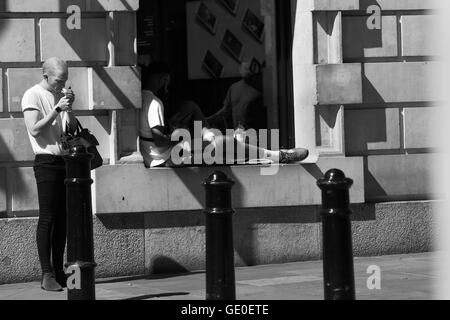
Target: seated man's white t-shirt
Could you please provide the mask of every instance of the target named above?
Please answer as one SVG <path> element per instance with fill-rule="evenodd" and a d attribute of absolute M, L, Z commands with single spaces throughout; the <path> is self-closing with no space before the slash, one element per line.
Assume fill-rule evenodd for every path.
<path fill-rule="evenodd" d="M 61 143 L 61 135 L 63 132 L 63 123 L 65 123 L 67 114 L 65 112 L 60 116 L 56 117 L 52 124 L 43 128 L 41 132 L 37 137 L 33 137 L 27 129 L 30 142 L 33 150 L 36 155 L 38 154 L 63 155 L 63 149 Z M 51 113 L 56 104 L 54 95 L 49 91 L 38 84 L 27 90 L 23 96 L 21 105 L 22 107 L 22 111 L 31 110 L 35 110 L 39 111 L 39 116 L 38 121 L 44 118 L 47 114 Z"/>
<path fill-rule="evenodd" d="M 164 116 L 164 109 L 162 101 L 155 96 L 154 93 L 148 90 L 142 90 L 142 107 L 140 119 L 140 136 L 149 139 L 153 139 L 153 135 L 151 129 L 158 126 L 165 127 Z M 140 139 L 140 150 L 145 162 L 146 166 L 153 167 L 164 164 L 170 157 L 171 153 L 171 145 L 159 147 L 153 142 Z"/>

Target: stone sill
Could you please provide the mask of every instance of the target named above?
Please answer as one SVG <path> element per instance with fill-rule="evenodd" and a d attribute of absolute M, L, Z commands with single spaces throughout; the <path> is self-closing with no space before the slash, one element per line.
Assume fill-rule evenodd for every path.
<path fill-rule="evenodd" d="M 379 0 L 372 2 L 367 2 L 365 3 L 359 0 L 303 0 L 299 1 L 298 8 L 301 12 L 312 11 L 351 11 L 366 10 L 369 5 L 376 5 L 380 6 L 381 10 L 387 11 L 388 10 L 430 10 L 445 9 L 445 0 Z"/>
<path fill-rule="evenodd" d="M 291 165 L 277 165 L 278 173 L 272 176 L 261 175 L 261 170 L 267 170 L 268 166 L 260 165 L 218 166 L 178 168 L 168 168 L 146 169 L 143 164 L 131 164 L 122 162 L 116 165 L 104 166 L 95 171 L 95 182 L 93 186 L 93 211 L 97 214 L 132 213 L 200 210 L 204 209 L 204 188 L 201 183 L 212 173 L 216 170 L 221 170 L 236 182 L 232 190 L 233 208 L 240 208 L 285 207 L 294 206 L 321 205 L 321 192 L 315 183 L 330 169 L 337 168 L 342 170 L 355 181 L 350 193 L 351 203 L 364 203 L 363 158 L 359 157 L 351 158 L 320 158 L 317 164 Z"/>
<path fill-rule="evenodd" d="M 139 0 L 74 0 L 70 1 L 50 0 L 41 1 L 31 0 L 23 0 L 19 1 L 15 0 L 1 0 L 5 3 L 0 6 L 0 13 L 66 13 L 67 9 L 70 5 L 77 5 L 81 10 L 81 12 L 103 12 L 126 11 L 137 11 L 139 8 Z"/>

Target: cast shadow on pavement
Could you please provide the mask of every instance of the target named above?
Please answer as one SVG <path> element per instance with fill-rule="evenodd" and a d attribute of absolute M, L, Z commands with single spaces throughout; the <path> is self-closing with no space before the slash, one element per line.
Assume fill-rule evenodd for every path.
<path fill-rule="evenodd" d="M 123 301 L 125 301 L 130 300 L 128 301 L 135 300 L 146 300 L 150 299 L 167 297 L 180 296 L 185 296 L 191 294 L 187 292 L 175 292 L 173 293 L 169 293 L 153 294 L 145 295 L 134 297 L 123 299 L 121 300 Z"/>
<path fill-rule="evenodd" d="M 97 279 L 95 283 L 97 284 L 95 285 L 110 284 L 115 284 L 123 282 L 137 281 L 146 280 L 159 280 L 175 278 L 182 276 L 201 274 L 205 273 L 203 272 L 205 271 L 198 271 L 194 272 L 173 273 L 169 274 L 156 274 L 148 275 L 134 276 L 117 278 L 103 279 Z"/>

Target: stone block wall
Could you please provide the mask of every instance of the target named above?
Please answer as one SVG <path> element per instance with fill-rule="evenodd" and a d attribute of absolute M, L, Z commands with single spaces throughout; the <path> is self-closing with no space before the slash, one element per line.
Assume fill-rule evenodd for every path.
<path fill-rule="evenodd" d="M 406 7 L 383 10 L 380 3 L 382 18 L 381 30 L 369 30 L 365 24 L 368 17 L 355 12 L 343 13 L 343 61 L 351 63 L 359 62 L 362 66 L 363 102 L 345 107 L 345 144 L 347 156 L 362 156 L 366 159 L 365 172 L 366 200 L 375 201 L 390 199 L 407 200 L 411 198 L 425 199 L 438 191 L 433 189 L 432 176 L 440 140 L 435 138 L 432 133 L 433 129 L 437 125 L 440 111 L 439 88 L 433 85 L 432 79 L 439 73 L 440 64 L 434 61 L 439 51 L 433 40 L 436 33 L 437 14 L 429 11 Z M 365 41 L 353 41 L 362 37 Z"/>
<path fill-rule="evenodd" d="M 233 204 L 237 211 L 235 220 L 236 266 L 317 259 L 321 257 L 320 191 L 314 184 L 330 168 L 340 168 L 355 180 L 350 196 L 354 205 L 353 226 L 355 256 L 366 255 L 419 252 L 432 250 L 434 201 L 416 201 L 367 204 L 361 203 L 397 200 L 424 200 L 438 193 L 429 181 L 437 162 L 435 136 L 426 127 L 439 125 L 437 91 L 428 83 L 440 66 L 434 59 L 437 49 L 428 37 L 433 31 L 434 14 L 427 10 L 439 8 L 439 0 L 297 0 L 293 58 L 296 143 L 317 144 L 321 156 L 316 164 L 282 166 L 276 178 L 259 176 L 259 167 L 240 166 L 224 169 L 237 182 L 233 192 Z M 202 212 L 204 192 L 200 182 L 216 168 L 164 169 L 146 170 L 142 164 L 127 164 L 121 157 L 137 150 L 137 110 L 140 106 L 140 75 L 136 67 L 135 30 L 135 14 L 139 0 L 0 0 L 0 283 L 36 280 L 39 276 L 37 253 L 34 241 L 38 206 L 32 166 L 33 157 L 19 103 L 25 90 L 40 81 L 42 60 L 55 54 L 68 61 L 70 68 L 69 84 L 78 95 L 74 109 L 80 121 L 96 135 L 100 142 L 99 150 L 108 164 L 94 173 L 93 198 L 95 248 L 98 277 L 204 269 L 204 221 Z M 382 9 L 381 30 L 367 31 L 367 5 L 377 5 Z M 67 29 L 67 7 L 77 5 L 82 11 L 81 30 Z"/>
<path fill-rule="evenodd" d="M 43 1 L 25 0 L 13 0 L 0 1 L 0 217 L 11 217 L 35 215 L 37 207 L 32 164 L 34 157 L 28 138 L 21 110 L 21 100 L 25 91 L 42 80 L 42 62 L 53 56 L 57 56 L 67 61 L 69 65 L 69 79 L 66 86 L 71 86 L 76 93 L 75 112 L 83 126 L 89 128 L 96 136 L 100 143 L 99 150 L 106 163 L 114 163 L 122 156 L 137 150 L 136 114 L 141 105 L 140 82 L 140 73 L 137 67 L 136 38 L 136 13 L 139 4 L 139 0 L 47 0 Z M 79 29 L 70 27 L 77 12 L 72 9 L 74 4 L 80 9 Z"/>
<path fill-rule="evenodd" d="M 435 81 L 442 66 L 438 61 L 439 47 L 435 36 L 438 32 L 438 9 L 442 7 L 444 1 L 384 0 L 340 0 L 335 1 L 313 0 L 297 2 L 297 34 L 298 47 L 294 46 L 294 78 L 294 82 L 298 96 L 296 122 L 299 129 L 296 139 L 302 141 L 308 119 L 305 110 L 315 108 L 316 139 L 321 157 L 335 156 L 364 157 L 365 201 L 424 200 L 438 194 L 433 185 L 436 157 L 440 147 L 436 129 L 443 125 L 441 89 Z M 307 83 L 311 77 L 315 85 Z M 313 72 L 303 72 L 309 69 Z"/>
<path fill-rule="evenodd" d="M 96 271 L 96 278 L 161 273 L 171 273 L 205 270 L 205 217 L 203 211 L 176 212 L 118 213 L 111 215 L 98 215 L 94 217 L 94 232 Z M 235 252 L 235 265 L 240 267 L 264 264 L 273 264 L 322 259 L 322 230 L 319 206 L 285 207 L 281 212 L 278 208 L 260 208 L 238 209 L 233 221 Z M 440 203 L 435 201 L 413 202 L 387 203 L 353 205 L 352 228 L 353 245 L 355 257 L 389 254 L 401 254 L 433 251 L 433 242 L 432 231 L 436 222 L 435 209 Z M 40 270 L 35 241 L 35 230 L 38 218 L 0 219 L 0 284 L 35 281 L 40 280 Z"/>

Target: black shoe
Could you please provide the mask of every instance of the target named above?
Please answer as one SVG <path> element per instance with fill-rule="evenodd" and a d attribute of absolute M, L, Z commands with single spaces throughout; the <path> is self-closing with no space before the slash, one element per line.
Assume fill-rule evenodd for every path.
<path fill-rule="evenodd" d="M 56 281 L 55 276 L 53 273 L 44 273 L 42 277 L 41 286 L 42 289 L 48 291 L 54 292 L 58 292 L 63 291 L 63 289 L 60 284 Z"/>
<path fill-rule="evenodd" d="M 293 148 L 295 149 L 284 150 L 280 150 L 280 154 L 279 163 L 281 164 L 285 164 L 295 162 L 299 162 L 305 159 L 309 156 L 309 152 L 307 149 L 299 148 Z"/>

